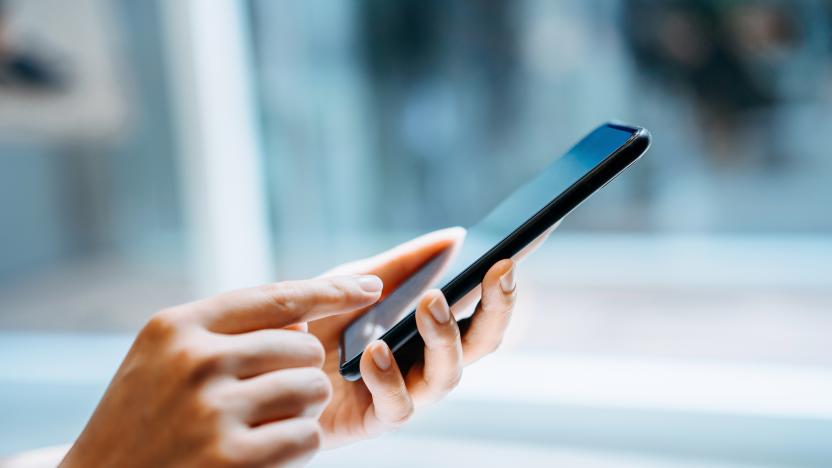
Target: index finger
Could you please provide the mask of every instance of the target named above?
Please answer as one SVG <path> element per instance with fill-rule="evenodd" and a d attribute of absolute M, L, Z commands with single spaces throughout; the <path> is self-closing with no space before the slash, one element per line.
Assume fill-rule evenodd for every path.
<path fill-rule="evenodd" d="M 381 279 L 372 275 L 353 275 L 274 283 L 225 293 L 203 301 L 194 308 L 199 318 L 209 330 L 221 333 L 233 334 L 271 328 L 279 328 L 324 317 L 330 315 L 354 311 L 372 304 L 379 299 L 383 286 Z"/>

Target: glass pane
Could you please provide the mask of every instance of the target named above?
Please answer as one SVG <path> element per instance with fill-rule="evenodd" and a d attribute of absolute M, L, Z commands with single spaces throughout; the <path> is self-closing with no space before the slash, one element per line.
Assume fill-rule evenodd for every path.
<path fill-rule="evenodd" d="M 499 201 L 598 124 L 613 118 L 645 126 L 655 135 L 652 149 L 636 166 L 574 212 L 521 270 L 520 310 L 508 341 L 516 349 L 830 364 L 832 355 L 823 332 L 831 322 L 832 280 L 825 265 L 832 259 L 831 159 L 826 156 L 832 139 L 832 112 L 829 5 L 815 2 L 593 1 L 444 2 L 298 2 L 286 3 L 252 1 L 252 23 L 278 264 L 283 276 L 315 275 L 338 262 L 368 254 L 433 228 L 473 224 Z"/>

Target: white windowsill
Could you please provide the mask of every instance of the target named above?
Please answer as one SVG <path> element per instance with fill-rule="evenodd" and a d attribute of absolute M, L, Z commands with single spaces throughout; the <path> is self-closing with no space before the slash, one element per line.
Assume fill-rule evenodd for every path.
<path fill-rule="evenodd" d="M 728 364 L 690 360 L 556 354 L 542 355 L 507 353 L 498 353 L 467 369 L 462 384 L 442 403 L 419 414 L 409 426 L 394 437 L 479 440 L 503 444 L 531 444 L 535 446 L 580 446 L 605 450 L 685 455 L 726 457 L 745 461 L 750 449 L 773 460 L 807 462 L 819 459 L 832 459 L 832 450 L 825 442 L 832 433 L 832 369 L 817 367 L 792 367 L 734 363 Z M 33 407 L 25 388 L 55 388 L 43 413 L 31 415 L 31 424 L 59 424 L 50 412 L 55 405 L 75 405 L 74 419 L 90 412 L 132 340 L 129 335 L 110 335 L 0 332 L 0 413 L 9 414 L 19 406 Z M 80 402 L 60 392 L 67 385 L 88 389 L 89 397 Z M 20 427 L 0 426 L 3 436 L 19 435 Z M 0 455 L 32 447 L 16 445 L 0 447 Z M 64 421 L 68 427 L 80 429 L 84 421 Z"/>

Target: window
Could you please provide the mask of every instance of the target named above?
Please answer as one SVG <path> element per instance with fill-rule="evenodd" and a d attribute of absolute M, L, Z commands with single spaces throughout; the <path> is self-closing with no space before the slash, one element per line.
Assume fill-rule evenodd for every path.
<path fill-rule="evenodd" d="M 649 128 L 655 139 L 648 156 L 570 215 L 543 248 L 520 268 L 520 302 L 502 352 L 467 370 L 462 385 L 439 411 L 427 412 L 401 433 L 317 459 L 323 467 L 363 459 L 362 466 L 385 466 L 389 455 L 418 449 L 441 464 L 464 452 L 478 465 L 502 466 L 522 456 L 532 465 L 598 466 L 783 465 L 825 466 L 830 453 L 832 355 L 827 332 L 832 325 L 832 210 L 832 158 L 832 6 L 813 1 L 597 0 L 483 2 L 426 0 L 187 2 L 174 3 L 79 0 L 73 18 L 52 19 L 57 0 L 0 3 L 0 338 L 0 415 L 0 454 L 70 439 L 79 431 L 138 327 L 156 310 L 236 282 L 313 276 L 338 263 L 368 255 L 434 228 L 474 223 L 502 198 L 601 122 L 616 118 Z M 228 209 L 200 191 L 208 176 L 230 166 L 248 175 L 219 187 L 243 198 L 245 223 L 228 222 Z M 220 141 L 243 141 L 241 152 L 215 151 L 203 127 L 190 126 L 205 114 L 205 104 L 228 111 L 210 113 Z M 200 56 L 235 76 L 199 76 L 189 60 L 221 46 L 233 51 Z M 203 30 L 223 7 L 233 12 L 227 28 L 211 36 Z M 232 270 L 205 260 L 219 244 Z M 249 238 L 241 258 L 224 234 Z M 219 236 L 204 225 L 235 227 Z M 207 77 L 211 82 L 198 90 L 191 84 Z M 247 271 L 245 257 L 261 260 Z"/>

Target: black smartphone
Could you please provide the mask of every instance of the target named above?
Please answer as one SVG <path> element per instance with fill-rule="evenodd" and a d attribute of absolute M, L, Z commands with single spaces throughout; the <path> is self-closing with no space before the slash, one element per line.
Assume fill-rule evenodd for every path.
<path fill-rule="evenodd" d="M 359 363 L 365 346 L 376 339 L 382 339 L 389 345 L 400 368 L 404 372 L 423 358 L 423 342 L 417 330 L 414 307 L 423 291 L 438 284 L 450 306 L 478 287 L 490 267 L 500 260 L 512 257 L 558 222 L 582 202 L 609 182 L 645 153 L 650 143 L 650 133 L 643 128 L 615 123 L 608 123 L 595 129 L 533 179 L 515 191 L 479 222 L 468 230 L 468 238 L 459 249 L 450 248 L 436 255 L 381 301 L 345 328 L 340 341 L 340 372 L 344 378 L 351 381 L 360 379 Z M 455 316 L 463 333 L 471 317 Z M 483 239 L 494 239 L 492 243 L 470 242 Z"/>

